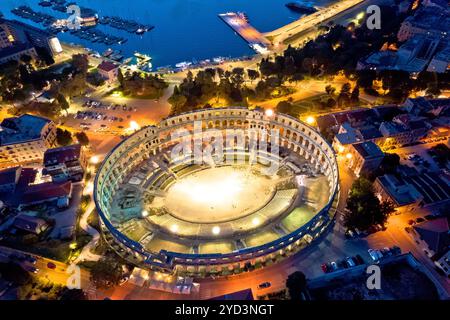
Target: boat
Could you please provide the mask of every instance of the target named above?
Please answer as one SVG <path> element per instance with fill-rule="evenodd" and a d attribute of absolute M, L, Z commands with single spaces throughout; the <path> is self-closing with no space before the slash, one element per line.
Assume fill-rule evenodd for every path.
<path fill-rule="evenodd" d="M 104 52 L 103 52 L 102 56 L 104 57 L 108 57 L 112 54 L 113 54 L 114 51 L 110 48 L 109 48 Z"/>
<path fill-rule="evenodd" d="M 307 6 L 297 2 L 290 2 L 285 5 L 285 6 L 289 9 L 296 12 L 305 14 L 309 14 L 313 13 L 317 11 L 317 9 L 313 7 Z"/>
<path fill-rule="evenodd" d="M 40 2 L 37 4 L 43 7 L 51 7 L 53 5 L 51 1 L 45 0 Z"/>
<path fill-rule="evenodd" d="M 182 62 L 180 62 L 175 65 L 176 68 L 186 68 L 192 65 L 192 62 L 184 61 Z"/>

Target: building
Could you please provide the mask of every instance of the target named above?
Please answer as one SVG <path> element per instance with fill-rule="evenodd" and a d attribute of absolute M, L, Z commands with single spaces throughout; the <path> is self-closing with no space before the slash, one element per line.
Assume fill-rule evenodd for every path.
<path fill-rule="evenodd" d="M 429 124 L 422 120 L 416 120 L 410 121 L 409 117 L 406 121 L 401 117 L 396 117 L 392 121 L 388 122 L 384 122 L 381 124 L 379 129 L 384 138 L 384 139 L 379 141 L 379 146 L 384 150 L 394 149 L 395 148 L 414 143 L 425 137 L 431 127 Z"/>
<path fill-rule="evenodd" d="M 417 116 L 422 115 L 431 114 L 435 116 L 439 116 L 445 111 L 450 109 L 450 98 L 440 99 L 426 99 L 423 97 L 416 98 L 408 98 L 404 103 L 405 108 L 409 114 Z"/>
<path fill-rule="evenodd" d="M 388 174 L 377 178 L 374 185 L 377 195 L 383 200 L 388 200 L 394 203 L 395 207 L 400 207 L 405 210 L 413 211 L 419 207 L 425 207 L 442 208 L 450 203 L 450 179 L 445 174 L 429 173 L 424 173 L 420 174 L 411 174 L 403 176 L 396 176 Z"/>
<path fill-rule="evenodd" d="M 397 39 L 402 42 L 407 40 L 416 35 L 430 35 L 444 38 L 448 37 L 448 27 L 450 24 L 450 18 L 448 12 L 448 5 L 446 11 L 431 7 L 425 7 L 416 11 L 414 15 L 407 17 L 402 23 L 397 35 Z"/>
<path fill-rule="evenodd" d="M 374 188 L 377 195 L 382 201 L 389 201 L 393 203 L 396 208 L 403 208 L 407 211 L 412 211 L 416 209 L 419 205 L 423 198 L 417 189 L 412 185 L 406 183 L 402 180 L 391 174 L 385 174 L 387 175 L 377 177 L 374 184 Z"/>
<path fill-rule="evenodd" d="M 10 166 L 14 164 L 42 161 L 45 151 L 50 148 L 56 145 L 56 126 L 53 121 L 45 118 L 28 114 L 25 114 L 18 117 L 7 118 L 2 121 L 0 125 L 0 165 L 6 165 Z"/>
<path fill-rule="evenodd" d="M 11 168 L 4 170 L 0 171 L 0 193 L 14 193 L 16 188 L 17 183 L 18 184 L 21 172 L 22 167 L 13 167 L 15 168 Z"/>
<path fill-rule="evenodd" d="M 413 234 L 415 242 L 419 245 L 422 250 L 431 258 L 438 254 L 442 252 L 446 252 L 449 248 L 450 244 L 450 237 L 449 233 L 450 231 L 448 217 L 442 217 L 437 219 L 429 221 L 424 222 L 416 225 L 413 228 L 414 233 Z"/>
<path fill-rule="evenodd" d="M 25 43 L 21 43 L 0 49 L 0 64 L 2 64 L 6 63 L 10 61 L 18 61 L 24 56 L 30 56 L 30 57 L 35 59 L 37 57 L 37 53 L 35 49 L 32 45 Z"/>
<path fill-rule="evenodd" d="M 450 43 L 447 42 L 447 45 L 443 48 L 437 52 L 437 53 L 431 60 L 428 66 L 427 71 L 431 72 L 444 73 L 450 69 Z"/>
<path fill-rule="evenodd" d="M 400 70 L 405 71 L 415 76 L 422 71 L 425 70 L 443 73 L 446 72 L 449 61 L 448 49 L 449 43 L 447 38 L 444 39 L 438 36 L 428 35 L 415 35 L 410 38 L 396 51 L 392 51 L 388 50 L 375 52 L 366 57 L 359 60 L 357 64 L 357 70 Z"/>
<path fill-rule="evenodd" d="M 13 39 L 1 23 L 0 25 L 0 49 L 12 46 Z"/>
<path fill-rule="evenodd" d="M 69 180 L 74 181 L 78 181 L 82 180 L 87 163 L 87 160 L 83 148 L 79 143 L 74 145 L 49 149 L 44 154 L 44 174 L 48 174 L 52 177 L 52 181 L 56 182 L 67 181 Z"/>
<path fill-rule="evenodd" d="M 447 247 L 447 251 L 440 255 L 436 257 L 435 263 L 437 267 L 438 267 L 448 276 L 446 277 L 450 276 L 450 249 L 448 248 Z"/>
<path fill-rule="evenodd" d="M 119 71 L 119 66 L 111 62 L 107 61 L 103 61 L 98 67 L 98 71 L 101 76 L 108 82 L 115 82 L 117 79 Z"/>
<path fill-rule="evenodd" d="M 38 235 L 45 231 L 49 229 L 49 224 L 44 220 L 43 219 L 32 216 L 21 214 L 21 215 L 17 216 L 14 221 L 13 226 L 17 229 L 28 232 Z"/>
<path fill-rule="evenodd" d="M 29 44 L 37 48 L 41 48 L 45 50 L 51 56 L 59 55 L 63 50 L 58 38 L 51 33 L 22 22 L 15 20 L 0 19 L 0 29 L 3 29 L 7 36 L 10 42 L 19 43 L 24 43 Z"/>
<path fill-rule="evenodd" d="M 28 187 L 23 193 L 19 195 L 18 204 L 18 209 L 21 210 L 29 206 L 44 204 L 51 204 L 55 205 L 59 208 L 65 208 L 69 206 L 69 203 L 72 196 L 72 184 L 69 180 L 69 182 L 57 183 L 50 182 L 32 185 L 28 186 Z"/>
<path fill-rule="evenodd" d="M 347 158 L 347 164 L 350 169 L 358 176 L 363 173 L 369 173 L 379 167 L 384 157 L 384 154 L 381 150 L 375 143 L 370 141 L 366 142 L 353 144 L 349 147 L 349 151 L 346 156 Z"/>

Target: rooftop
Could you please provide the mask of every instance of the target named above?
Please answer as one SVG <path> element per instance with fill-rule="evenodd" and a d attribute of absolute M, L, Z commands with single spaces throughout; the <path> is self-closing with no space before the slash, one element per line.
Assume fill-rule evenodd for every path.
<path fill-rule="evenodd" d="M 0 59 L 9 57 L 13 55 L 17 54 L 21 52 L 29 50 L 33 48 L 33 45 L 32 45 L 28 43 L 15 43 L 14 45 L 4 48 L 0 49 Z"/>
<path fill-rule="evenodd" d="M 103 61 L 98 67 L 98 69 L 102 70 L 106 72 L 109 72 L 118 68 L 119 66 L 111 62 L 107 61 Z"/>
<path fill-rule="evenodd" d="M 41 138 L 42 134 L 42 130 L 51 122 L 51 120 L 41 117 L 28 114 L 25 114 L 18 117 L 7 118 L 2 121 L 0 125 L 0 146 L 6 145 L 26 142 L 31 140 L 35 140 Z"/>
<path fill-rule="evenodd" d="M 421 195 L 417 189 L 412 185 L 407 184 L 402 180 L 393 175 L 387 174 L 386 175 L 378 177 L 377 180 L 385 191 L 389 194 L 392 199 L 400 206 L 408 205 L 421 200 Z"/>
<path fill-rule="evenodd" d="M 443 217 L 438 219 L 424 222 L 416 225 L 414 227 L 415 230 L 434 252 L 438 253 L 444 250 L 450 246 L 449 226 L 449 222 L 447 217 Z"/>
<path fill-rule="evenodd" d="M 71 182 L 57 183 L 50 182 L 46 183 L 38 184 L 34 185 L 30 185 L 27 189 L 23 194 L 20 201 L 21 204 L 26 204 L 58 198 L 66 197 L 70 196 L 71 192 L 72 186 Z"/>
<path fill-rule="evenodd" d="M 374 143 L 370 141 L 366 142 L 355 144 L 353 146 L 358 153 L 365 159 L 374 158 L 379 158 L 384 156 L 384 154 L 378 146 Z"/>
<path fill-rule="evenodd" d="M 82 145 L 78 144 L 73 145 L 61 147 L 49 149 L 44 153 L 44 166 L 48 166 L 67 162 L 79 159 L 81 151 L 81 146 Z"/>

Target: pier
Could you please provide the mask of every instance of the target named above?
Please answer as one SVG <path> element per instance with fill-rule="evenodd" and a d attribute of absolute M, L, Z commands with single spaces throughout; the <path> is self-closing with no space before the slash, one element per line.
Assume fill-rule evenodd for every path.
<path fill-rule="evenodd" d="M 244 13 L 237 12 L 226 12 L 228 13 L 219 14 L 219 17 L 240 36 L 247 42 L 250 47 L 258 53 L 263 54 L 269 53 L 269 49 L 271 45 L 270 41 L 261 33 L 252 26 L 250 24 L 247 18 Z"/>

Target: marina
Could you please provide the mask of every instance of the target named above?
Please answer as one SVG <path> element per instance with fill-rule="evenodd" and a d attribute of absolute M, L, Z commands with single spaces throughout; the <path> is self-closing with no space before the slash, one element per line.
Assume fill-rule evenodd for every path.
<path fill-rule="evenodd" d="M 62 42 L 79 45 L 100 54 L 109 48 L 116 50 L 120 49 L 125 60 L 137 51 L 152 57 L 153 70 L 177 70 L 176 63 L 183 68 L 189 63 L 188 69 L 200 66 L 220 64 L 220 61 L 230 61 L 253 55 L 255 51 L 248 43 L 238 38 L 233 30 L 218 18 L 218 14 L 226 12 L 244 12 L 250 17 L 252 26 L 262 34 L 299 18 L 301 14 L 288 9 L 283 1 L 275 0 L 262 0 L 265 5 L 255 6 L 253 0 L 236 0 L 232 2 L 207 2 L 167 0 L 162 2 L 158 0 L 134 0 L 126 4 L 121 0 L 96 1 L 90 0 L 2 0 L 2 10 L 6 19 L 15 19 L 55 33 Z M 63 22 L 68 18 L 67 5 L 74 2 L 82 8 L 83 17 L 87 17 L 86 8 L 90 8 L 98 17 L 95 27 L 82 26 L 81 32 L 71 32 Z M 40 13 L 48 16 L 47 25 L 10 13 L 21 5 L 25 5 Z M 315 0 L 313 5 L 322 6 L 330 0 Z M 144 26 L 143 30 L 137 30 L 133 22 L 140 26 Z M 119 16 L 126 24 L 114 18 Z M 150 25 L 157 26 L 151 30 Z M 112 25 L 111 20 L 118 23 Z M 272 19 L 266 19 L 269 14 Z M 52 20 L 59 23 L 53 24 Z M 208 42 L 207 46 L 201 45 Z"/>

